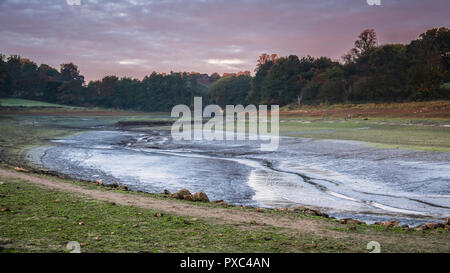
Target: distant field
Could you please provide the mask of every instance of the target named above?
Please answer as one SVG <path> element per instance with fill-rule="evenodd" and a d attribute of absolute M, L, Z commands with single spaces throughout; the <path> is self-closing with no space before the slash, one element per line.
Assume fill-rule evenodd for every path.
<path fill-rule="evenodd" d="M 288 106 L 281 109 L 280 118 L 280 134 L 284 136 L 329 139 L 335 139 L 365 141 L 376 147 L 389 148 L 403 148 L 441 152 L 450 152 L 450 101 L 432 101 L 428 102 L 389 103 L 379 104 L 344 104 L 309 106 L 288 110 Z M 169 113 L 148 113 L 109 109 L 91 108 L 75 108 L 49 103 L 18 99 L 0 99 L 0 104 L 11 107 L 0 110 L 0 114 L 11 114 L 18 118 L 22 116 L 66 116 L 70 117 L 93 116 L 109 116 L 115 122 L 122 120 L 167 120 Z M 45 119 L 39 119 L 38 122 L 41 126 L 19 126 L 14 119 L 5 119 L 0 122 L 0 126 L 6 139 L 0 138 L 4 146 L 11 146 L 12 150 L 16 150 L 24 144 L 34 143 L 33 139 L 22 139 L 35 129 L 32 135 L 44 134 L 48 138 L 50 134 L 61 135 L 65 129 L 49 126 Z M 18 142 L 19 138 L 23 140 L 21 146 Z M 33 125 L 36 120 L 32 119 L 31 124 Z M 30 106 L 45 106 L 43 107 L 32 107 Z M 19 153 L 13 151 L 12 155 Z M 73 125 L 74 120 L 70 120 Z M 3 151 L 4 156 L 7 151 Z M 43 126 L 44 122 L 47 126 Z"/>
<path fill-rule="evenodd" d="M 384 148 L 404 148 L 418 150 L 445 152 L 450 152 L 450 122 L 436 121 L 426 121 L 422 120 L 418 121 L 403 119 L 380 120 L 374 119 L 365 120 L 361 119 L 343 120 L 299 120 L 285 119 L 280 122 L 280 131 L 281 135 L 289 136 L 313 138 L 351 140 L 368 142 L 377 147 Z"/>
<path fill-rule="evenodd" d="M 281 108 L 281 116 L 292 118 L 354 118 L 390 118 L 439 119 L 450 119 L 450 100 L 442 100 L 438 101 L 415 102 L 393 103 L 375 103 L 353 104 L 313 105 L 302 105 L 301 107 L 293 106 L 288 106 Z"/>
<path fill-rule="evenodd" d="M 7 107 L 48 107 L 69 108 L 73 108 L 73 106 L 68 106 L 50 103 L 32 100 L 21 99 L 13 98 L 1 98 L 0 101 L 0 106 Z"/>
<path fill-rule="evenodd" d="M 37 116 L 59 116 L 63 115 L 68 116 L 131 116 L 148 115 L 148 113 L 142 112 L 117 109 L 109 109 L 94 107 L 83 107 L 64 105 L 32 100 L 12 98 L 0 98 L 0 114 L 34 115 Z"/>

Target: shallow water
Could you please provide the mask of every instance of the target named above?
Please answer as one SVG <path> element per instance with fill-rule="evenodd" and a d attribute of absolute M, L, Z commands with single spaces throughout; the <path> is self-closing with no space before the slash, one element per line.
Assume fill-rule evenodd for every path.
<path fill-rule="evenodd" d="M 212 200 L 222 199 L 233 204 L 269 207 L 290 207 L 302 205 L 318 208 L 337 218 L 351 217 L 371 223 L 382 220 L 397 219 L 403 224 L 414 225 L 432 221 L 439 221 L 450 216 L 450 153 L 438 153 L 396 149 L 380 149 L 368 147 L 358 142 L 282 137 L 277 152 L 261 152 L 259 142 L 237 142 L 175 141 L 170 136 L 170 132 L 157 130 L 142 132 L 111 130 L 92 130 L 81 134 L 54 140 L 50 146 L 33 149 L 29 155 L 34 162 L 46 168 L 68 174 L 74 177 L 89 180 L 103 179 L 107 184 L 116 181 L 132 189 L 150 192 L 161 192 L 164 188 L 174 192 L 185 187 L 192 192 L 205 191 Z"/>

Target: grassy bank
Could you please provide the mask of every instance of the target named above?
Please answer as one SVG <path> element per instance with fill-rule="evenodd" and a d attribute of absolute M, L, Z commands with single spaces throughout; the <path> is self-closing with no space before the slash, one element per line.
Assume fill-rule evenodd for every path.
<path fill-rule="evenodd" d="M 373 103 L 351 104 L 335 104 L 329 105 L 325 104 L 317 105 L 303 105 L 299 107 L 295 105 L 288 106 L 281 108 L 281 115 L 285 117 L 300 118 L 310 117 L 311 118 L 326 118 L 330 119 L 353 118 L 386 118 L 390 119 L 394 118 L 415 119 L 450 119 L 450 100 L 441 100 L 439 101 L 405 102 L 395 103 Z"/>
<path fill-rule="evenodd" d="M 68 241 L 77 241 L 82 244 L 82 252 L 291 252 L 304 251 L 309 247 L 315 249 L 311 251 L 337 251 L 336 246 L 341 246 L 341 250 L 362 251 L 360 245 L 323 239 L 307 234 L 297 234 L 293 236 L 270 227 L 257 230 L 251 228 L 224 224 L 219 225 L 200 220 L 163 213 L 162 218 L 154 215 L 160 212 L 98 201 L 71 194 L 42 189 L 19 180 L 6 180 L 0 187 L 2 193 L 1 206 L 11 211 L 1 212 L 0 221 L 0 245 L 2 252 L 64 252 Z"/>
<path fill-rule="evenodd" d="M 14 98 L 0 98 L 0 106 L 3 107 L 41 107 L 68 108 L 74 108 L 74 107 L 63 105 L 44 102 L 39 101 L 22 99 Z"/>
<path fill-rule="evenodd" d="M 442 229 L 430 231 L 418 231 L 362 225 L 342 224 L 338 221 L 290 212 L 268 210 L 260 215 L 295 221 L 308 220 L 318 224 L 321 228 L 315 233 L 271 226 L 262 226 L 249 223 L 227 223 L 205 218 L 194 219 L 190 217 L 162 211 L 109 203 L 68 192 L 62 192 L 38 187 L 20 179 L 0 177 L 0 252 L 65 252 L 68 241 L 76 241 L 82 244 L 81 252 L 368 252 L 365 245 L 370 241 L 380 242 L 383 252 L 450 252 L 448 232 Z M 450 136 L 449 119 L 441 117 L 426 118 L 384 117 L 366 117 L 319 116 L 288 113 L 281 116 L 280 129 L 282 135 L 330 139 L 345 139 L 366 141 L 377 147 L 398 148 L 410 148 L 443 152 L 450 151 Z M 2 160 L 14 166 L 27 166 L 25 155 L 29 148 L 47 144 L 50 139 L 80 132 L 87 127 L 102 125 L 112 125 L 122 119 L 151 120 L 165 118 L 165 114 L 123 115 L 116 113 L 98 116 L 95 111 L 78 112 L 68 109 L 63 116 L 56 115 L 51 108 L 35 110 L 40 114 L 18 112 L 0 115 L 0 155 Z M 40 175 L 40 177 L 61 183 L 69 183 L 91 190 L 114 192 L 118 191 L 88 183 Z M 132 200 L 136 197 L 145 197 L 154 200 L 168 200 L 161 195 L 130 192 L 119 192 Z M 205 210 L 219 207 L 214 203 L 194 204 Z M 231 207 L 226 210 L 248 212 L 254 210 L 247 208 Z M 175 205 L 186 201 L 171 200 Z M 163 213 L 162 217 L 156 217 L 157 213 Z"/>
<path fill-rule="evenodd" d="M 0 177 L 0 252 L 67 252 L 67 242 L 74 241 L 81 243 L 81 252 L 370 252 L 365 248 L 368 242 L 374 240 L 381 244 L 382 252 L 450 252 L 448 232 L 442 229 L 427 231 L 406 231 L 400 228 L 386 228 L 378 226 L 343 224 L 333 220 L 290 212 L 269 210 L 253 214 L 275 217 L 287 217 L 293 221 L 312 221 L 321 225 L 322 235 L 286 228 L 256 225 L 249 223 L 226 223 L 211 219 L 196 219 L 171 213 L 95 200 L 73 193 L 63 192 L 42 188 L 21 179 Z M 114 190 L 89 183 L 66 180 L 40 175 L 40 177 L 63 183 L 69 183 L 92 189 L 123 194 L 133 200 L 133 195 L 144 196 L 157 201 L 163 196 L 152 195 Z M 206 210 L 215 206 L 214 204 L 198 205 Z M 248 211 L 246 208 L 233 207 L 226 209 Z M 173 200 L 174 204 L 187 201 Z"/>
<path fill-rule="evenodd" d="M 306 106 L 296 109 L 284 108 L 280 113 L 279 131 L 281 136 L 300 137 L 322 139 L 332 139 L 362 141 L 373 147 L 397 149 L 399 148 L 438 152 L 450 152 L 450 101 L 434 101 L 430 102 L 399 103 L 383 104 L 373 104 Z M 248 121 L 244 126 L 248 128 Z"/>
<path fill-rule="evenodd" d="M 368 142 L 372 146 L 382 148 L 403 148 L 429 151 L 450 152 L 450 101 L 430 101 L 428 102 L 386 103 L 376 104 L 372 103 L 362 104 L 344 104 L 294 107 L 285 107 L 280 116 L 280 131 L 282 135 L 324 139 L 331 139 L 352 140 Z"/>
<path fill-rule="evenodd" d="M 346 120 L 342 119 L 328 120 L 299 120 L 283 119 L 280 124 L 280 131 L 281 135 L 312 138 L 349 140 L 362 141 L 370 143 L 369 145 L 382 148 L 403 148 L 419 150 L 443 152 L 450 152 L 450 126 L 447 126 L 450 122 L 446 121 L 435 121 L 431 120 L 425 121 L 418 121 L 402 119 L 378 119 L 370 120 L 358 119 Z"/>

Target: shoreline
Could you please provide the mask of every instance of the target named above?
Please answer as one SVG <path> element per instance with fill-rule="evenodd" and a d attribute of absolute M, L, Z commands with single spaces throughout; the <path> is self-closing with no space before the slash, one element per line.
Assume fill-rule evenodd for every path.
<path fill-rule="evenodd" d="M 240 208 L 253 209 L 256 211 L 282 211 L 291 212 L 300 211 L 306 214 L 332 220 L 337 220 L 344 224 L 349 223 L 360 224 L 364 224 L 368 226 L 374 226 L 397 227 L 407 229 L 423 230 L 428 229 L 427 225 L 432 224 L 440 224 L 445 225 L 448 218 L 437 219 L 435 218 L 417 218 L 422 220 L 423 224 L 413 225 L 399 225 L 402 217 L 397 217 L 393 216 L 389 218 L 392 220 L 382 221 L 373 221 L 369 222 L 350 217 L 340 217 L 332 216 L 334 213 L 327 213 L 319 209 L 309 206 L 299 205 L 290 207 L 276 208 L 272 208 L 260 206 L 245 206 L 228 203 L 222 200 L 213 200 L 208 202 L 212 204 L 221 204 L 226 207 L 235 208 Z M 151 195 L 168 195 L 164 193 L 166 190 L 162 193 L 154 192 L 149 192 L 138 190 L 131 190 L 126 186 L 116 182 L 108 184 L 103 184 L 102 179 L 96 180 L 91 180 L 79 179 L 61 172 L 43 169 L 29 162 L 35 166 L 33 167 L 29 165 L 27 169 L 16 167 L 0 161 L 3 166 L 4 167 L 15 170 L 20 172 L 51 176 L 56 178 L 75 181 L 88 184 L 100 185 L 100 186 L 108 188 L 117 188 L 134 193 L 141 193 Z M 380 217 L 387 216 L 385 215 L 380 215 Z"/>
<path fill-rule="evenodd" d="M 43 166 L 30 166 L 30 161 L 26 155 L 26 151 L 41 146 L 42 143 L 47 143 L 48 145 L 48 140 L 52 138 L 53 137 L 42 139 L 39 144 L 26 145 L 29 146 L 22 149 L 24 152 L 18 155 L 17 160 L 14 162 L 8 161 L 12 167 L 16 166 L 28 168 L 32 168 L 39 173 L 42 173 Z M 68 136 L 89 130 L 84 130 L 79 128 L 73 131 L 61 130 L 56 136 L 61 136 L 63 135 Z M 129 124 L 133 125 L 135 122 L 137 126 L 142 125 L 152 125 L 154 121 L 130 121 Z M 56 172 L 52 172 L 54 176 L 63 178 L 68 179 L 77 179 L 70 176 L 62 173 Z M 442 223 L 446 218 L 444 217 L 439 219 L 434 218 L 426 219 L 425 218 L 423 222 L 427 221 L 434 222 L 436 221 Z M 312 207 L 309 207 L 310 210 L 314 210 L 318 212 L 322 214 L 324 212 Z M 79 180 L 82 181 L 92 183 L 92 180 Z M 389 218 L 390 220 L 395 221 L 395 216 Z M 345 218 L 354 220 L 356 218 L 348 217 Z M 76 116 L 78 114 L 75 112 L 71 114 Z M 45 125 L 41 128 L 45 130 Z M 48 113 L 45 115 L 49 115 L 52 113 Z M 157 122 L 156 125 L 161 124 Z M 116 122 L 115 125 L 119 125 Z M 153 194 L 150 191 L 149 194 Z M 331 215 L 334 213 L 330 213 Z M 127 122 L 123 123 L 126 124 Z"/>
<path fill-rule="evenodd" d="M 301 209 L 293 211 L 233 207 L 225 203 L 217 203 L 195 202 L 170 198 L 169 195 L 129 192 L 119 188 L 105 187 L 95 183 L 87 183 L 61 179 L 52 176 L 11 170 L 0 167 L 1 214 L 0 221 L 0 252 L 65 252 L 68 240 L 80 242 L 82 252 L 231 252 L 235 253 L 254 252 L 283 252 L 290 253 L 315 252 L 369 252 L 366 248 L 367 243 L 373 241 L 379 242 L 383 252 L 447 252 L 450 246 L 448 240 L 448 231 L 442 228 L 421 230 L 407 229 L 393 226 L 369 225 L 350 220 L 340 221 L 313 215 Z"/>
<path fill-rule="evenodd" d="M 317 216 L 324 216 L 343 221 L 348 221 L 363 222 L 368 225 L 374 225 L 377 223 L 384 225 L 392 225 L 394 224 L 406 228 L 417 228 L 423 226 L 428 223 L 445 223 L 447 217 L 438 218 L 426 215 L 406 215 L 398 216 L 386 214 L 364 213 L 329 212 L 317 207 L 298 204 L 287 207 L 270 207 L 258 205 L 254 206 L 247 206 L 256 209 L 283 210 L 295 209 L 297 207 L 302 207 L 310 213 Z M 96 180 L 88 179 L 82 179 L 57 171 L 49 171 L 45 169 L 44 165 L 40 164 L 36 164 L 37 162 L 30 161 L 28 156 L 26 158 L 27 164 L 33 171 L 39 174 L 50 174 L 56 177 L 90 183 L 96 183 Z M 160 122 L 146 121 L 130 121 L 128 129 L 133 131 L 133 126 L 139 126 L 143 124 L 153 125 L 149 127 L 158 127 Z M 119 128 L 123 129 L 123 124 L 127 124 L 129 122 L 119 122 L 115 124 L 115 129 Z M 132 190 L 135 192 L 144 192 L 150 194 L 161 194 L 157 192 L 150 192 L 143 190 Z M 83 130 L 70 134 L 65 135 L 67 136 L 90 131 L 88 130 Z M 29 156 L 31 150 L 39 147 L 33 147 L 26 149 Z M 362 218 L 354 217 L 355 214 L 366 215 Z M 240 204 L 228 204 L 234 207 L 242 207 Z M 372 218 L 374 220 L 365 220 L 368 218 Z M 121 186 L 127 186 L 117 182 Z M 413 222 L 412 224 L 408 224 L 408 222 Z M 98 177 L 98 179 L 102 179 L 102 177 Z M 160 121 L 164 123 L 167 121 Z M 107 186 L 108 184 L 103 185 Z"/>

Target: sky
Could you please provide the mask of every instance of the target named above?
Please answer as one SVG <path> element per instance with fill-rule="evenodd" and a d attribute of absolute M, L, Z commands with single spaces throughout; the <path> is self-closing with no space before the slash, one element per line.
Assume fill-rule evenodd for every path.
<path fill-rule="evenodd" d="M 61 63 L 72 62 L 77 65 L 87 80 L 97 80 L 107 75 L 126 76 L 140 79 L 153 72 L 192 71 L 209 74 L 249 70 L 253 72 L 259 55 L 266 53 L 286 56 L 293 54 L 300 56 L 326 56 L 337 60 L 350 49 L 361 31 L 372 27 L 377 33 L 380 44 L 393 43 L 407 43 L 429 29 L 436 27 L 450 27 L 450 0 L 381 0 L 381 5 L 369 5 L 367 0 L 187 0 L 127 0 L 117 1 L 95 0 L 0 0 L 0 53 L 7 55 L 17 54 L 41 64 L 45 63 L 58 68 Z"/>

